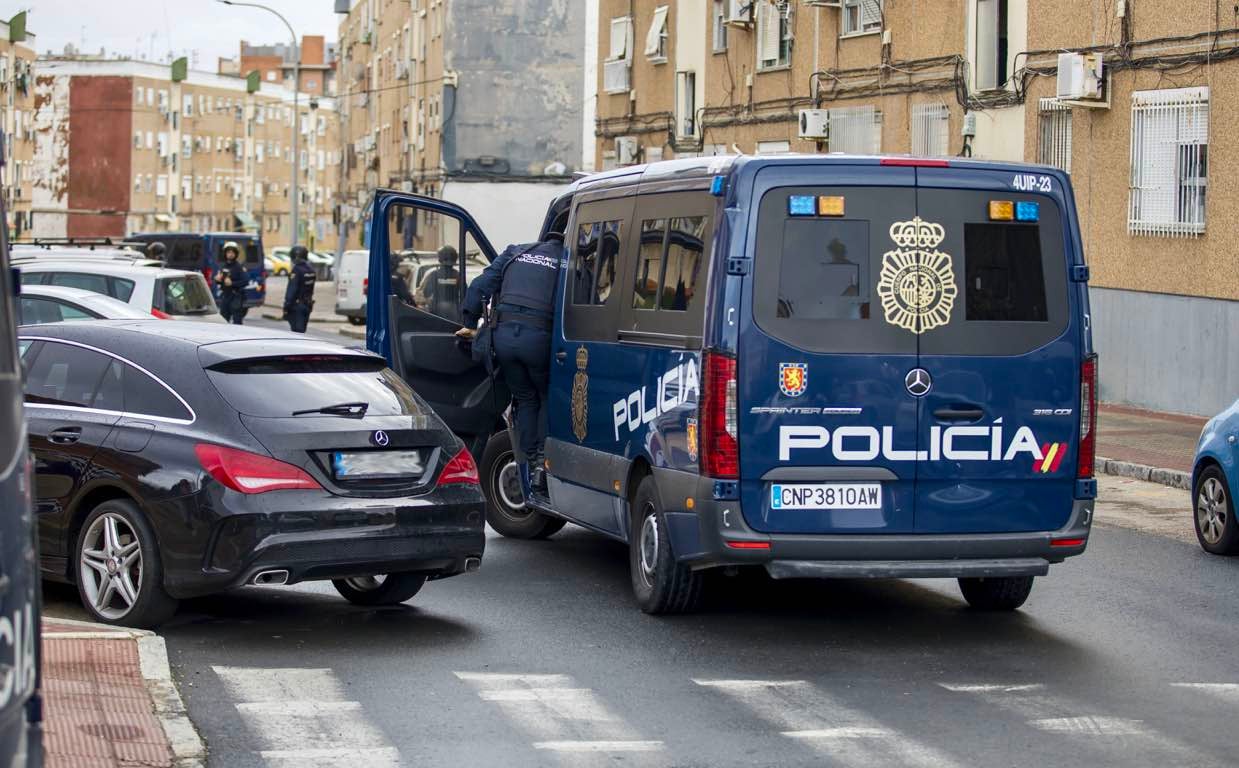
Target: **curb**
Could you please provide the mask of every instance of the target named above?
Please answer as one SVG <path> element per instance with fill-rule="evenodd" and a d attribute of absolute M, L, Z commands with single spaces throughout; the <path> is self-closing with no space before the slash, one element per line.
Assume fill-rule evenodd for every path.
<path fill-rule="evenodd" d="M 1191 474 L 1181 471 L 1155 467 L 1098 456 L 1096 460 L 1097 471 L 1104 474 L 1131 478 L 1163 485 L 1187 491 L 1191 490 Z"/>
<path fill-rule="evenodd" d="M 80 627 L 82 631 L 44 634 L 44 638 L 85 639 L 104 639 L 127 638 L 136 640 L 138 649 L 140 670 L 153 704 L 154 714 L 160 722 L 173 754 L 173 767 L 178 768 L 201 768 L 205 766 L 206 750 L 204 742 L 188 717 L 187 710 L 172 677 L 164 638 L 151 631 L 45 616 L 45 618 L 58 624 Z"/>

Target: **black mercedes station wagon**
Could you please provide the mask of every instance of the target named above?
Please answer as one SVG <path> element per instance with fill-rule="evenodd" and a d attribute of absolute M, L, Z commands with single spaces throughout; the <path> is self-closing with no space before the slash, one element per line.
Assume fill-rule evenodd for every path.
<path fill-rule="evenodd" d="M 477 569 L 484 549 L 484 501 L 472 455 L 422 400 L 377 356 L 299 335 L 238 327 L 137 320 L 45 325 L 20 329 L 19 344 L 26 375 L 25 400 L 33 458 L 42 568 L 46 577 L 76 583 L 84 606 L 98 621 L 135 626 L 154 626 L 174 614 L 177 600 L 249 584 L 278 585 L 329 579 L 346 599 L 361 605 L 395 604 L 411 598 L 425 582 Z"/>

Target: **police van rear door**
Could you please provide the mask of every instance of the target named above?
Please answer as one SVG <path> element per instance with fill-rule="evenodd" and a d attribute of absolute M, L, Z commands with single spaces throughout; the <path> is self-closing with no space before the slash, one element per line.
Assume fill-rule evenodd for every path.
<path fill-rule="evenodd" d="M 890 233 L 903 233 L 916 216 L 915 168 L 817 163 L 803 166 L 771 165 L 758 172 L 754 193 L 756 229 L 749 228 L 747 249 L 753 256 L 749 310 L 740 313 L 738 404 L 742 511 L 751 528 L 767 533 L 900 533 L 914 530 L 918 402 L 905 391 L 905 374 L 917 366 L 917 336 L 884 316 L 882 292 L 909 288 L 892 282 L 899 274 L 884 267 L 884 255 L 896 247 Z"/>
<path fill-rule="evenodd" d="M 931 385 L 919 401 L 923 459 L 918 470 L 915 529 L 925 533 L 977 533 L 1052 530 L 1065 525 L 1072 508 L 1078 455 L 1082 329 L 1072 308 L 1076 299 L 1070 281 L 1070 250 L 1073 223 L 1061 175 L 972 169 L 965 166 L 918 169 L 918 257 L 921 261 L 920 364 Z"/>

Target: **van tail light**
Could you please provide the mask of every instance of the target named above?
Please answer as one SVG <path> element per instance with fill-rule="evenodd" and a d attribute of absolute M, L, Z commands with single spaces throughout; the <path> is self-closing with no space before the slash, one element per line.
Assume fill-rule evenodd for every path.
<path fill-rule="evenodd" d="M 1097 415 L 1097 369 L 1098 361 L 1096 355 L 1090 355 L 1081 366 L 1080 414 L 1080 440 L 1077 478 L 1087 479 L 1093 477 L 1096 451 Z"/>
<path fill-rule="evenodd" d="M 363 292 L 363 296 L 368 296 L 368 286 L 369 282 L 368 277 L 363 279 L 363 287 L 362 285 Z"/>
<path fill-rule="evenodd" d="M 479 485 L 480 481 L 477 467 L 467 448 L 462 448 L 447 464 L 443 469 L 437 481 L 437 485 L 458 484 L 468 484 Z"/>
<path fill-rule="evenodd" d="M 218 445 L 202 443 L 195 446 L 195 453 L 202 467 L 217 481 L 226 487 L 244 494 L 256 494 L 279 490 L 321 490 L 321 485 L 301 469 L 293 465 L 264 456 Z"/>
<path fill-rule="evenodd" d="M 717 479 L 739 479 L 737 396 L 737 361 L 734 357 L 715 352 L 709 352 L 704 355 L 704 384 L 700 406 L 700 442 L 699 451 L 702 474 Z"/>
<path fill-rule="evenodd" d="M 210 284 L 214 273 L 211 268 L 203 268 L 202 272 L 209 286 Z"/>
<path fill-rule="evenodd" d="M 171 315 L 168 314 L 157 308 L 151 308 L 151 315 L 156 318 L 166 320 L 171 319 Z"/>

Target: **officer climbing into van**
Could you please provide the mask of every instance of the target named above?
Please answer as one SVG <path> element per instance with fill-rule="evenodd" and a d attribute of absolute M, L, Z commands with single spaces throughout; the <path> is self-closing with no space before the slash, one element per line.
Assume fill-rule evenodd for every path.
<path fill-rule="evenodd" d="M 428 272 L 417 289 L 417 296 L 422 307 L 433 314 L 454 321 L 459 319 L 457 308 L 460 274 L 456 267 L 458 260 L 458 251 L 450 245 L 444 245 L 437 252 L 438 266 Z"/>
<path fill-rule="evenodd" d="M 219 289 L 219 309 L 225 320 L 240 326 L 246 313 L 245 302 L 245 288 L 248 281 L 248 275 L 244 266 L 239 262 L 240 246 L 234 241 L 227 241 L 223 247 L 225 262 L 219 269 L 215 276 L 215 281 Z"/>
<path fill-rule="evenodd" d="M 308 250 L 303 246 L 297 245 L 290 248 L 290 255 L 295 263 L 287 285 L 283 307 L 285 317 L 289 323 L 291 332 L 305 333 L 314 303 L 314 295 L 317 277 L 316 269 L 308 263 Z"/>
<path fill-rule="evenodd" d="M 462 311 L 464 327 L 456 335 L 468 339 L 476 338 L 475 329 L 487 303 L 494 299 L 493 349 L 503 377 L 513 396 L 517 436 L 518 458 L 522 485 L 527 497 L 531 491 L 543 496 L 547 494 L 544 448 L 547 430 L 546 402 L 548 397 L 553 301 L 563 249 L 563 234 L 551 232 L 543 242 L 510 246 L 469 286 Z"/>

